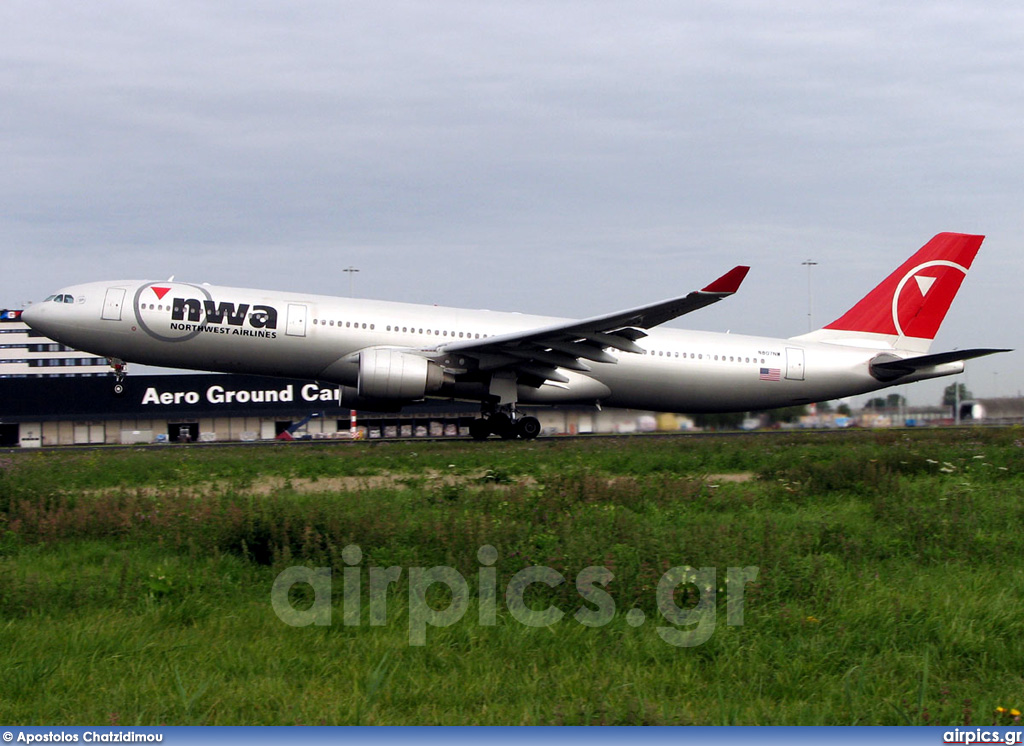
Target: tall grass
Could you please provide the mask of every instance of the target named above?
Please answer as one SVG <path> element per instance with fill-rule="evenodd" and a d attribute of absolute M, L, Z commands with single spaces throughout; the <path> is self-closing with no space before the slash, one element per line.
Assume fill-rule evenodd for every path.
<path fill-rule="evenodd" d="M 24 453 L 0 463 L 0 619 L 6 643 L 0 653 L 0 719 L 14 723 L 744 723 L 987 723 L 995 707 L 1024 704 L 1022 636 L 1024 435 L 1012 429 L 592 441 L 515 443 L 388 443 L 335 446 Z M 498 588 L 530 564 L 552 567 L 569 581 L 551 588 L 533 585 L 527 602 L 539 609 L 551 604 L 567 615 L 552 627 L 530 628 L 516 621 L 499 594 L 495 626 L 480 625 L 475 599 L 458 624 L 428 629 L 426 646 L 409 646 L 409 567 L 456 567 L 477 597 L 480 546 L 495 546 Z M 719 600 L 714 634 L 701 646 L 680 649 L 662 642 L 654 628 L 669 625 L 657 605 L 655 588 L 666 569 L 679 565 L 716 568 Z M 283 624 L 271 610 L 270 587 L 279 572 L 292 565 L 334 568 L 332 626 L 295 628 Z M 370 626 L 365 604 L 357 627 L 342 624 L 344 548 L 359 545 L 363 580 L 369 567 L 403 567 L 400 581 L 388 590 L 386 625 Z M 583 567 L 603 565 L 616 576 L 607 587 L 617 614 L 605 627 L 584 627 L 571 617 L 583 602 L 572 581 Z M 759 567 L 757 579 L 746 586 L 744 625 L 726 623 L 727 567 Z M 630 608 L 644 612 L 645 623 L 634 628 L 625 619 Z M 692 605 L 696 588 L 684 585 L 676 602 Z M 732 473 L 747 481 L 720 481 L 715 475 Z M 273 478 L 284 486 L 268 492 L 263 483 Z"/>

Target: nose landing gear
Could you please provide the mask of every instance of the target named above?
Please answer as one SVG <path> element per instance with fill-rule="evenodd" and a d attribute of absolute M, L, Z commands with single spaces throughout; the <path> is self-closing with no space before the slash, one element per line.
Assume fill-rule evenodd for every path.
<path fill-rule="evenodd" d="M 127 373 L 127 364 L 122 360 L 115 358 L 107 358 L 108 363 L 113 369 L 115 380 L 113 388 L 113 392 L 115 396 L 122 396 L 126 389 L 124 383 Z"/>

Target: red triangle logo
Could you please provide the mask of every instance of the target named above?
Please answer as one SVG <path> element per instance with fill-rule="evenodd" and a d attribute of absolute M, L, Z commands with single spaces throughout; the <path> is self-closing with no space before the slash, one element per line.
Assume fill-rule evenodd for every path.
<path fill-rule="evenodd" d="M 160 287 L 152 286 L 152 289 L 159 299 L 162 299 L 169 292 L 170 288 L 168 287 Z"/>

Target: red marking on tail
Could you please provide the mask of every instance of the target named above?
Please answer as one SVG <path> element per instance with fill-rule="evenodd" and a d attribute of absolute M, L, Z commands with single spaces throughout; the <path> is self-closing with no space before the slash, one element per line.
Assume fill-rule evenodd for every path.
<path fill-rule="evenodd" d="M 154 292 L 160 300 L 169 292 L 170 288 L 168 287 L 163 287 L 151 286 Z"/>
<path fill-rule="evenodd" d="M 928 339 L 934 338 L 985 236 L 950 233 L 939 233 L 840 318 L 825 327 L 829 329 L 876 333 Z"/>

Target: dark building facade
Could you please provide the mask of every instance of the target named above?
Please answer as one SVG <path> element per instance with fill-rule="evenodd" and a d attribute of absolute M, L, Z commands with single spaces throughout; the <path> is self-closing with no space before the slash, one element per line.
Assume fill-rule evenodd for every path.
<path fill-rule="evenodd" d="M 58 445 L 149 443 L 171 441 L 243 441 L 272 439 L 302 423 L 293 436 L 316 438 L 351 438 L 351 410 L 339 406 L 336 386 L 302 380 L 215 374 L 184 375 L 139 375 L 126 377 L 124 394 L 114 394 L 111 377 L 13 378 L 0 380 L 0 445 L 28 447 Z M 360 437 L 458 436 L 468 434 L 468 423 L 479 411 L 478 405 L 449 402 L 427 402 L 405 408 L 401 414 L 360 413 L 356 419 Z"/>

